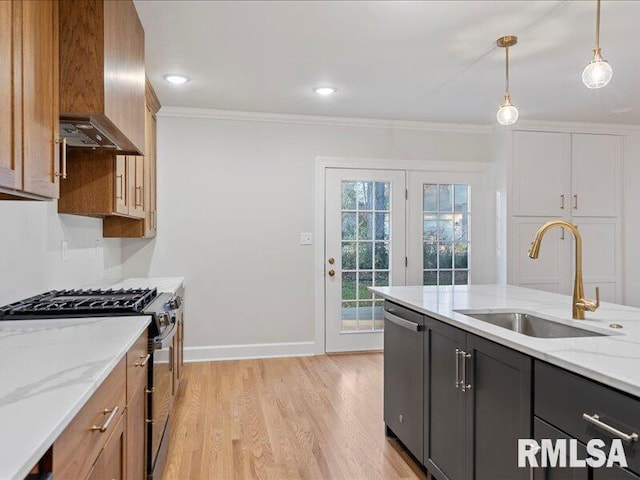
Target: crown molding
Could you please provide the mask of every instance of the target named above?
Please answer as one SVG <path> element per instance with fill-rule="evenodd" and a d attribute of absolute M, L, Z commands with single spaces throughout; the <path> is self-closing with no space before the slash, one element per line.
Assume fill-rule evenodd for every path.
<path fill-rule="evenodd" d="M 441 123 L 431 122 L 344 117 L 253 112 L 196 108 L 163 106 L 157 116 L 164 117 L 191 118 L 279 123 L 310 125 L 395 129 L 410 130 L 483 134 L 491 134 L 491 126 L 475 124 Z"/>
<path fill-rule="evenodd" d="M 544 131 L 570 133 L 612 134 L 622 135 L 635 134 L 640 134 L 640 125 L 578 122 L 536 121 L 538 120 L 522 120 L 507 128 L 507 130 L 516 131 L 522 130 L 533 131 Z M 506 127 L 495 126 L 493 130 L 503 129 Z"/>

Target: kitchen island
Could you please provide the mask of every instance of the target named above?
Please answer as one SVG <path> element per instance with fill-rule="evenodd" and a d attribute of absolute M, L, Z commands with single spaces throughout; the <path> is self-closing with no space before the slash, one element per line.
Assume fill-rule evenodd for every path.
<path fill-rule="evenodd" d="M 150 322 L 150 316 L 128 317 L 115 317 L 6 321 L 0 323 L 0 459 L 0 479 L 22 479 L 47 451 L 114 369 L 119 364 L 136 341 L 146 330 Z"/>
<path fill-rule="evenodd" d="M 571 320 L 572 299 L 568 296 L 510 286 L 475 285 L 451 287 L 375 287 L 370 290 L 385 299 L 385 422 L 388 434 L 397 437 L 437 480 L 460 480 L 556 478 L 547 468 L 530 469 L 517 467 L 518 439 L 576 438 L 581 449 L 592 439 L 602 439 L 608 447 L 614 439 L 623 440 L 629 468 L 584 468 L 570 478 L 638 480 L 640 472 L 640 450 L 637 439 L 640 428 L 640 309 L 603 303 L 597 311 L 586 315 L 586 320 Z M 486 314 L 517 312 L 537 317 L 570 335 L 562 338 L 542 338 L 527 335 L 479 319 Z"/>

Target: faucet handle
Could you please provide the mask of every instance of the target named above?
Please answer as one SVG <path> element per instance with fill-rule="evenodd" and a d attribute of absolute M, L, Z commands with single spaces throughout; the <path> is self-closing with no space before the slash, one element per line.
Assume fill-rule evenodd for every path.
<path fill-rule="evenodd" d="M 595 290 L 596 292 L 596 299 L 595 301 L 584 298 L 580 299 L 577 303 L 576 306 L 583 310 L 592 312 L 598 309 L 600 305 L 600 291 L 598 286 Z"/>

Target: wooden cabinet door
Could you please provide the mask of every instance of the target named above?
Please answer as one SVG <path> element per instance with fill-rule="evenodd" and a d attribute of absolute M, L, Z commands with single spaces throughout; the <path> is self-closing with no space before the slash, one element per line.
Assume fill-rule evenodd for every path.
<path fill-rule="evenodd" d="M 22 157 L 21 152 L 22 144 L 19 128 L 21 124 L 21 30 L 21 1 L 0 1 L 0 146 L 0 187 L 12 189 L 22 189 Z"/>
<path fill-rule="evenodd" d="M 146 417 L 147 413 L 146 406 L 146 400 L 147 396 L 144 382 L 142 382 L 130 399 L 127 409 L 127 426 L 126 430 L 127 446 L 127 480 L 146 480 Z"/>
<path fill-rule="evenodd" d="M 125 448 L 126 444 L 125 431 L 125 415 L 121 415 L 117 425 L 95 463 L 87 479 L 88 480 L 124 480 L 126 477 L 125 466 Z"/>
<path fill-rule="evenodd" d="M 577 217 L 573 221 L 579 229 L 583 242 L 583 270 L 585 294 L 588 298 L 595 298 L 595 288 L 599 287 L 602 302 L 622 303 L 622 295 L 623 291 L 622 284 L 622 249 L 620 221 L 616 218 L 593 218 Z M 567 260 L 566 265 L 570 267 L 570 260 Z"/>
<path fill-rule="evenodd" d="M 570 163 L 571 135 L 562 133 L 514 131 L 513 148 L 514 161 L 513 180 L 513 215 L 544 216 L 567 216 L 570 211 Z"/>
<path fill-rule="evenodd" d="M 613 217 L 618 216 L 621 185 L 621 165 L 622 137 L 610 135 L 575 134 L 572 137 L 572 187 L 571 210 L 572 216 L 601 216 Z"/>
<path fill-rule="evenodd" d="M 127 156 L 121 155 L 117 155 L 115 158 L 115 171 L 116 173 L 114 177 L 115 183 L 114 187 L 115 203 L 115 213 L 128 214 L 129 192 L 127 174 Z"/>
<path fill-rule="evenodd" d="M 554 468 L 546 467 L 537 467 L 539 468 L 528 469 L 528 473 L 533 469 L 533 475 L 531 478 L 535 480 L 590 480 L 589 468 L 580 468 L 558 467 Z M 541 439 L 552 439 L 550 440 L 564 439 L 568 441 L 570 438 L 559 430 L 534 416 L 534 438 L 540 443 Z M 578 444 L 578 458 L 586 458 L 586 449 L 582 444 Z M 609 480 L 611 477 L 604 477 Z M 538 462 L 540 457 L 538 454 Z"/>
<path fill-rule="evenodd" d="M 59 148 L 56 142 L 58 137 L 59 107 L 58 64 L 59 60 L 58 47 L 58 1 L 23 0 L 22 5 L 22 90 L 23 106 L 22 132 L 23 138 L 23 191 L 51 198 L 59 198 Z"/>
<path fill-rule="evenodd" d="M 146 146 L 144 183 L 145 191 L 145 237 L 150 238 L 156 236 L 157 226 L 157 198 L 156 149 L 156 119 L 149 107 L 147 105 L 146 118 Z"/>
<path fill-rule="evenodd" d="M 128 198 L 128 215 L 144 219 L 144 157 L 138 156 L 127 156 L 127 171 L 126 173 L 129 197 Z"/>
<path fill-rule="evenodd" d="M 518 467 L 518 439 L 531 437 L 532 401 L 532 362 L 530 357 L 468 333 L 465 352 L 470 354 L 465 367 L 467 382 L 472 387 L 466 392 L 467 404 L 466 424 L 468 438 L 473 438 L 473 471 L 475 480 L 491 479 L 529 480 L 529 471 Z"/>
<path fill-rule="evenodd" d="M 426 385 L 425 390 L 427 401 L 425 405 L 425 450 L 424 459 L 428 470 L 435 472 L 435 477 L 444 480 L 464 480 L 471 479 L 470 464 L 467 460 L 467 443 L 465 421 L 465 394 L 456 384 L 460 374 L 456 369 L 457 350 L 464 350 L 465 346 L 466 332 L 434 319 L 427 317 L 425 320 L 428 331 L 425 348 L 428 353 L 425 368 Z"/>
<path fill-rule="evenodd" d="M 538 229 L 550 219 L 543 217 L 517 217 L 512 219 L 511 243 L 512 249 L 509 253 L 510 275 L 508 283 L 524 287 L 558 293 L 571 294 L 572 285 L 569 268 L 571 264 L 570 257 L 573 239 L 570 233 L 558 228 L 552 229 L 545 235 L 539 257 L 536 261 L 528 257 L 528 251 Z"/>

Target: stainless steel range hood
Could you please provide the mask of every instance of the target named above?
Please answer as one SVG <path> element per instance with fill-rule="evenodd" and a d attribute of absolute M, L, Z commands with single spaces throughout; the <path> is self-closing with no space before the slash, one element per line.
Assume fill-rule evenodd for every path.
<path fill-rule="evenodd" d="M 67 139 L 67 146 L 76 147 L 101 148 L 117 150 L 121 149 L 107 134 L 96 126 L 90 119 L 68 118 L 60 118 L 60 136 Z"/>

